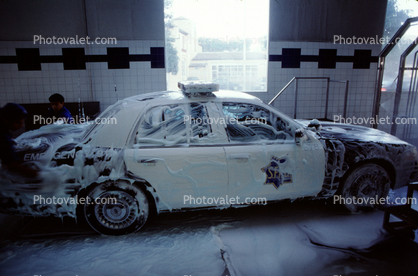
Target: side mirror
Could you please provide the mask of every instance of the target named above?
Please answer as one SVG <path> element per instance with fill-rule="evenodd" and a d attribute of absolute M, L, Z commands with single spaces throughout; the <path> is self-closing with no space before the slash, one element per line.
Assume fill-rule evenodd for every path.
<path fill-rule="evenodd" d="M 320 132 L 321 128 L 322 130 L 322 125 L 320 123 L 317 119 L 312 119 L 314 120 L 311 120 L 308 126 L 308 129 L 313 131 L 316 132 Z"/>
<path fill-rule="evenodd" d="M 301 143 L 301 141 L 305 134 L 304 135 L 304 130 L 302 129 L 297 129 L 295 132 L 295 141 L 296 145 L 300 145 Z"/>

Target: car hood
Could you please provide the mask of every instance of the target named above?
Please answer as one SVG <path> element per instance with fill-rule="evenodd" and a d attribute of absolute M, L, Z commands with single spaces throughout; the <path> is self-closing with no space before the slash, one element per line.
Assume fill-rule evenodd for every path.
<path fill-rule="evenodd" d="M 386 143 L 393 144 L 408 144 L 408 143 L 398 138 L 383 131 L 367 127 L 356 125 L 349 124 L 337 123 L 326 121 L 319 121 L 322 127 L 320 131 L 320 135 L 327 138 L 335 138 L 340 140 L 349 141 L 374 142 Z M 295 120 L 306 127 L 309 125 L 310 121 L 308 120 Z"/>

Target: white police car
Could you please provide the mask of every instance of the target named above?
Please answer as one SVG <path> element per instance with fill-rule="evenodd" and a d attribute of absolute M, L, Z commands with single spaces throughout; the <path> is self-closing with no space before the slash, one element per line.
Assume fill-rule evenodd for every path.
<path fill-rule="evenodd" d="M 216 84 L 194 82 L 179 84 L 182 91 L 150 93 L 124 99 L 106 109 L 100 116 L 101 120 L 86 126 L 46 126 L 39 130 L 26 133 L 17 139 L 19 152 L 23 158 L 30 152 L 28 163 L 49 172 L 58 172 L 59 182 L 54 190 L 21 190 L 16 194 L 16 184 L 2 190 L 2 197 L 12 198 L 16 206 L 8 206 L 6 211 L 38 215 L 64 215 L 85 217 L 92 228 L 101 233 L 110 234 L 123 234 L 139 230 L 153 213 L 199 208 L 221 208 L 251 203 L 261 203 L 286 199 L 309 198 L 328 198 L 337 193 L 342 199 L 373 199 L 385 197 L 390 189 L 404 186 L 416 175 L 418 154 L 415 147 L 381 131 L 358 126 L 322 123 L 322 127 L 316 122 L 295 121 L 254 96 L 234 91 L 219 91 Z M 345 205 L 352 211 L 374 207 L 377 202 L 363 200 L 357 205 L 351 200 Z M 55 196 L 55 201 L 47 200 Z"/>

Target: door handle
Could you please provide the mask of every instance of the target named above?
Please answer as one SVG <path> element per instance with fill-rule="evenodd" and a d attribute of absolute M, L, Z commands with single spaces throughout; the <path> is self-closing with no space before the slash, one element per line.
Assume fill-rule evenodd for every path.
<path fill-rule="evenodd" d="M 241 161 L 248 161 L 250 159 L 250 155 L 246 154 L 231 154 L 233 155 L 229 155 L 229 159 L 233 159 Z"/>
<path fill-rule="evenodd" d="M 158 160 L 154 158 L 148 158 L 144 159 L 138 159 L 137 161 L 138 163 L 151 164 L 155 164 Z"/>

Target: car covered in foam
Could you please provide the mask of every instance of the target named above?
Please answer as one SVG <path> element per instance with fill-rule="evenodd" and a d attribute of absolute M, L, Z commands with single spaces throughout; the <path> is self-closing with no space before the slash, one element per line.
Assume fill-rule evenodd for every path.
<path fill-rule="evenodd" d="M 124 234 L 139 230 L 151 216 L 164 212 L 205 208 L 223 208 L 233 206 L 246 206 L 263 198 L 262 203 L 288 199 L 311 198 L 329 198 L 336 194 L 344 199 L 374 199 L 386 197 L 390 188 L 395 189 L 405 186 L 416 176 L 418 153 L 415 147 L 386 133 L 365 127 L 314 121 L 294 120 L 255 97 L 245 93 L 233 91 L 218 91 L 217 85 L 201 83 L 180 84 L 181 91 L 157 92 L 130 97 L 119 101 L 105 110 L 95 121 L 82 125 L 52 125 L 25 133 L 16 139 L 18 153 L 23 162 L 41 170 L 40 178 L 33 180 L 2 170 L 1 197 L 8 200 L 5 211 L 38 216 L 52 215 L 85 218 L 91 227 L 100 233 L 111 234 Z M 375 203 L 364 201 L 355 205 L 352 200 L 345 206 L 352 211 L 375 207 Z"/>

